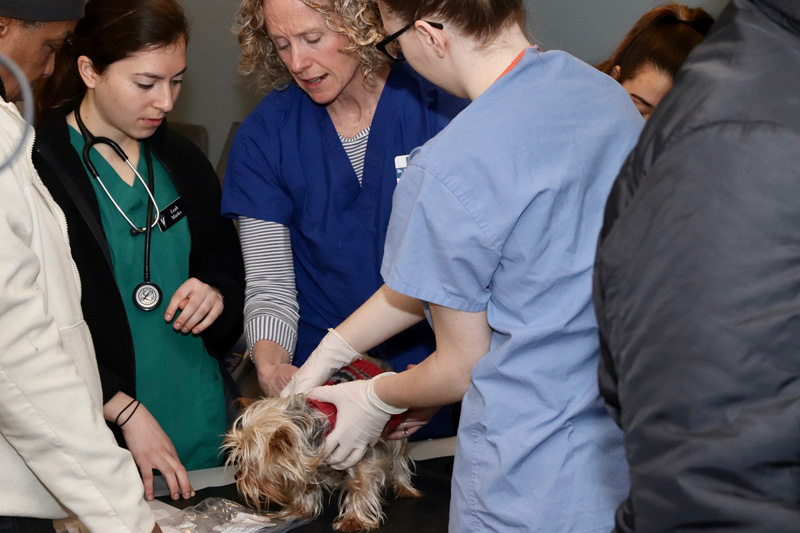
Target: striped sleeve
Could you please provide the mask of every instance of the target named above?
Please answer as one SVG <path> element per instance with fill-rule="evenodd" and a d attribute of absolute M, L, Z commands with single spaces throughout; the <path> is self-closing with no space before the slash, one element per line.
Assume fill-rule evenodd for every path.
<path fill-rule="evenodd" d="M 247 345 L 252 354 L 252 345 L 261 340 L 271 340 L 286 349 L 293 358 L 297 340 L 297 327 L 299 315 L 289 229 L 281 224 L 241 216 L 239 229 L 245 268 L 246 280 L 244 319 Z"/>

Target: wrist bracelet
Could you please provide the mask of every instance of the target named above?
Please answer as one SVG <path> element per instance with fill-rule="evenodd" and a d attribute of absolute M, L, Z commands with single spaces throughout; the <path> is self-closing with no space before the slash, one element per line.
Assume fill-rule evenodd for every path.
<path fill-rule="evenodd" d="M 120 426 L 119 421 L 121 415 L 137 401 L 138 400 L 134 399 L 122 409 L 115 418 L 114 423 L 116 425 Z"/>
<path fill-rule="evenodd" d="M 136 405 L 133 409 L 128 417 L 120 424 L 118 424 L 118 427 L 123 427 L 133 416 L 138 408 L 141 404 L 140 402 L 136 401 Z"/>

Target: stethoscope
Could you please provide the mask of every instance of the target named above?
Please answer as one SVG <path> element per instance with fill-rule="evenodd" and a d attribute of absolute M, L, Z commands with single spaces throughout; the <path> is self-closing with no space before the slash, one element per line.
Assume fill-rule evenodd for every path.
<path fill-rule="evenodd" d="M 136 306 L 143 311 L 152 311 L 158 307 L 162 299 L 162 292 L 156 284 L 150 281 L 150 254 L 151 234 L 152 230 L 159 221 L 160 211 L 153 194 L 154 182 L 152 158 L 148 142 L 143 142 L 148 174 L 147 184 L 140 174 L 131 163 L 127 155 L 116 142 L 106 137 L 95 137 L 85 126 L 80 115 L 79 106 L 74 112 L 75 119 L 85 142 L 82 154 L 83 162 L 102 187 L 109 199 L 131 227 L 130 233 L 133 237 L 143 233 L 145 237 L 144 264 L 144 281 L 135 287 L 133 294 L 133 299 Z M 153 219 L 152 223 L 147 224 L 143 227 L 136 226 L 120 207 L 104 184 L 90 158 L 90 149 L 97 144 L 105 144 L 111 147 L 114 151 L 132 170 L 147 192 L 149 199 L 146 217 L 146 222 Z M 155 207 L 155 218 L 152 214 Z"/>

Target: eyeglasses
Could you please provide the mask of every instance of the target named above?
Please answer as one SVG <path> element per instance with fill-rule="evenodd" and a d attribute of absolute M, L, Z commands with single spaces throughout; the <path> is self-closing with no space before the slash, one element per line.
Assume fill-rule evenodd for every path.
<path fill-rule="evenodd" d="M 390 48 L 388 48 L 397 38 L 413 26 L 414 23 L 410 23 L 391 35 L 388 36 L 376 44 L 377 49 L 391 59 L 397 61 L 404 61 L 405 59 L 397 43 L 396 43 Z M 443 27 L 443 24 L 429 21 L 425 21 L 431 26 L 442 31 Z"/>

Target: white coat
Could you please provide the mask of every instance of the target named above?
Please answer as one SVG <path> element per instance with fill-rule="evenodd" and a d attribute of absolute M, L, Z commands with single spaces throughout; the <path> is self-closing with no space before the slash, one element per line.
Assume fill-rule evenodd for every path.
<path fill-rule="evenodd" d="M 143 487 L 130 453 L 118 447 L 103 419 L 101 387 L 90 334 L 81 314 L 79 277 L 71 257 L 64 215 L 40 180 L 31 161 L 33 136 L 28 134 L 22 154 L 0 174 L 0 347 L 0 516 L 21 516 L 58 519 L 74 514 L 93 532 L 151 532 L 155 521 L 143 497 Z M 0 162 L 5 161 L 21 138 L 25 123 L 14 105 L 0 100 Z"/>

